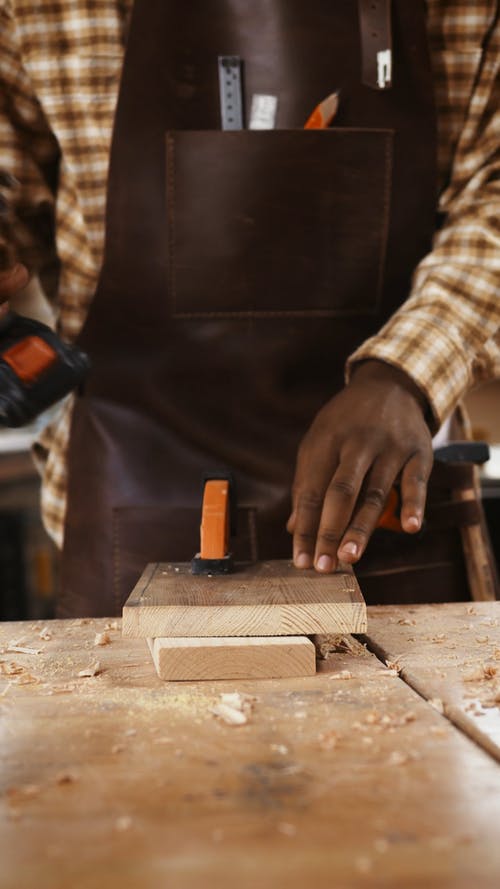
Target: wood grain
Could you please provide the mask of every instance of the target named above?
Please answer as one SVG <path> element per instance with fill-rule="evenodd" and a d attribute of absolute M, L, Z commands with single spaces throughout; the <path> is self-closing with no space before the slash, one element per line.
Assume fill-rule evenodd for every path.
<path fill-rule="evenodd" d="M 148 641 L 158 676 L 164 680 L 182 680 L 186 681 L 209 680 L 223 680 L 288 678 L 314 675 L 316 671 L 316 658 L 315 645 L 306 637 L 281 637 L 186 638 L 157 638 Z"/>
<path fill-rule="evenodd" d="M 386 661 L 396 664 L 403 679 L 424 697 L 442 707 L 446 716 L 500 762 L 500 602 L 475 602 L 455 604 L 410 606 L 403 618 L 399 608 L 393 606 L 370 609 L 370 626 L 367 638 L 370 648 Z"/>
<path fill-rule="evenodd" d="M 496 762 L 360 645 L 322 661 L 318 675 L 294 679 L 209 683 L 162 683 L 157 677 L 145 641 L 123 638 L 119 630 L 110 629 L 111 644 L 94 648 L 95 634 L 104 631 L 105 620 L 51 622 L 49 639 L 40 638 L 41 622 L 0 625 L 0 704 L 2 732 L 0 751 L 0 836 L 2 889 L 132 889 L 165 886 L 180 889 L 217 886 L 221 889 L 302 889 L 306 886 L 337 886 L 343 889 L 449 889 L 500 886 L 500 772 Z M 247 725 L 231 727 L 211 714 L 221 692 L 236 692 L 257 698 Z M 25 647 L 43 650 L 40 655 L 7 654 L 8 642 L 22 639 Z M 97 659 L 101 670 L 94 678 L 79 679 L 77 674 Z M 407 618 L 407 609 L 386 611 L 394 620 Z"/>
<path fill-rule="evenodd" d="M 298 571 L 287 561 L 274 561 L 243 566 L 233 574 L 223 576 L 199 577 L 191 575 L 189 564 L 150 564 L 146 569 L 123 609 L 123 633 L 128 636 L 143 637 L 158 637 L 271 636 L 322 633 L 361 633 L 366 629 L 366 606 L 352 571 L 340 571 L 331 575 L 320 575 L 313 571 Z"/>

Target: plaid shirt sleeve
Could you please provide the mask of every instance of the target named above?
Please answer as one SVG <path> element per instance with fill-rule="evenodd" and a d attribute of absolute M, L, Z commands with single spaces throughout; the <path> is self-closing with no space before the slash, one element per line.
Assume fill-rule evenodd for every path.
<path fill-rule="evenodd" d="M 378 359 L 396 366 L 408 374 L 426 395 L 433 414 L 436 430 L 463 396 L 473 385 L 500 375 L 500 123 L 499 100 L 500 64 L 500 23 L 494 18 L 496 3 L 487 10 L 466 3 L 468 17 L 450 14 L 453 3 L 448 4 L 448 15 L 444 16 L 439 3 L 429 3 L 429 26 L 436 78 L 440 133 L 440 157 L 441 175 L 447 182 L 440 195 L 438 208 L 445 221 L 435 237 L 432 251 L 421 261 L 414 274 L 410 296 L 379 333 L 365 342 L 350 358 L 347 365 L 347 376 L 355 363 L 367 359 Z M 450 98 L 463 98 L 450 108 Z"/>
<path fill-rule="evenodd" d="M 20 258 L 41 272 L 50 267 L 49 242 L 40 241 L 38 219 L 53 216 L 59 265 L 59 279 L 47 277 L 48 295 L 58 307 L 58 331 L 66 340 L 76 337 L 87 315 L 102 260 L 107 169 L 114 113 L 123 53 L 124 31 L 133 0 L 69 0 L 40 4 L 27 0 L 0 0 L 0 167 L 14 173 L 20 181 L 10 238 Z M 500 47 L 498 30 L 491 27 L 500 0 L 427 0 L 428 24 L 438 103 L 440 191 L 439 208 L 445 219 L 431 253 L 418 265 L 409 299 L 382 330 L 350 357 L 347 373 L 354 362 L 373 357 L 392 363 L 410 375 L 426 394 L 438 425 L 470 385 L 500 374 L 499 302 L 500 208 L 498 85 Z M 48 532 L 61 546 L 66 506 L 66 457 L 73 401 L 70 397 L 35 445 L 35 458 L 42 474 L 42 515 Z M 57 193 L 54 173 L 57 163 Z"/>

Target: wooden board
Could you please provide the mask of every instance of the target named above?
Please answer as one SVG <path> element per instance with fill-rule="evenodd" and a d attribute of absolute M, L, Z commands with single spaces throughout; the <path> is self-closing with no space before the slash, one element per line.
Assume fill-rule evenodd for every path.
<path fill-rule="evenodd" d="M 410 606 L 403 617 L 397 606 L 370 608 L 370 626 L 367 638 L 369 646 L 384 660 L 396 665 L 402 678 L 425 698 L 434 702 L 453 723 L 500 761 L 500 602 L 475 602 L 458 604 Z"/>
<path fill-rule="evenodd" d="M 306 637 L 288 636 L 287 637 L 159 638 L 148 640 L 149 645 L 158 676 L 164 680 L 211 680 L 288 678 L 314 675 L 316 671 L 316 652 L 314 644 Z"/>
<path fill-rule="evenodd" d="M 158 680 L 145 641 L 122 638 L 120 629 L 108 629 L 111 644 L 94 647 L 96 632 L 105 630 L 105 620 L 49 623 L 49 638 L 40 638 L 41 623 L 0 625 L 0 660 L 9 667 L 0 674 L 0 836 L 2 889 L 132 889 L 217 887 L 221 889 L 303 889 L 308 886 L 337 886 L 343 889 L 449 889 L 500 886 L 500 771 L 495 761 L 361 646 L 333 654 L 313 677 L 269 681 L 167 684 Z M 238 692 L 254 698 L 247 724 L 235 728 L 212 714 L 222 692 Z M 41 654 L 29 655 L 6 651 L 9 641 L 21 641 Z M 98 675 L 84 679 L 77 674 L 99 660 Z"/>
<path fill-rule="evenodd" d="M 189 564 L 151 564 L 146 569 L 123 609 L 123 635 L 138 637 L 171 637 L 272 636 L 323 633 L 360 633 L 366 630 L 366 606 L 352 571 L 343 571 L 330 575 L 320 575 L 313 571 L 299 571 L 286 561 L 262 562 L 239 568 L 233 575 L 198 577 L 191 574 Z"/>

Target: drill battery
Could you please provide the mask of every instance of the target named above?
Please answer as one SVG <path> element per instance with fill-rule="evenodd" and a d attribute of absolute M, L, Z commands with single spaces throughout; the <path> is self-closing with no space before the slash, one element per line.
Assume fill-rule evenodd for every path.
<path fill-rule="evenodd" d="M 88 356 L 76 347 L 62 342 L 49 327 L 37 321 L 9 312 L 0 322 L 0 426 L 17 427 L 27 424 L 82 383 L 90 366 Z"/>

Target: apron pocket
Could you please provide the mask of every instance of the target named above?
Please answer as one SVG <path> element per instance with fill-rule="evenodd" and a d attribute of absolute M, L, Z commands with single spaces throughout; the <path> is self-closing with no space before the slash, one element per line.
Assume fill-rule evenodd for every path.
<path fill-rule="evenodd" d="M 306 316 L 319 317 L 370 315 L 377 313 L 382 296 L 392 174 L 392 130 L 340 129 L 321 131 L 282 130 L 261 132 L 181 131 L 166 133 L 168 295 L 173 318 Z"/>

